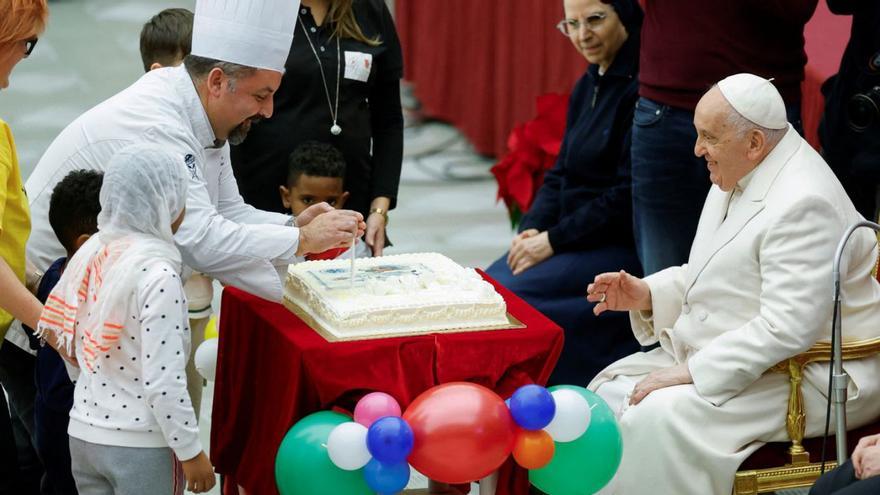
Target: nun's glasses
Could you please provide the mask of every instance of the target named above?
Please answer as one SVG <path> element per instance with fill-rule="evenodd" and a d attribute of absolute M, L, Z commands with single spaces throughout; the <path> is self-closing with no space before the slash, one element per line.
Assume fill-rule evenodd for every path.
<path fill-rule="evenodd" d="M 559 22 L 556 27 L 561 33 L 567 36 L 570 36 L 579 32 L 582 27 L 586 27 L 589 31 L 595 31 L 601 28 L 607 16 L 605 13 L 594 13 L 582 19 L 565 19 Z"/>

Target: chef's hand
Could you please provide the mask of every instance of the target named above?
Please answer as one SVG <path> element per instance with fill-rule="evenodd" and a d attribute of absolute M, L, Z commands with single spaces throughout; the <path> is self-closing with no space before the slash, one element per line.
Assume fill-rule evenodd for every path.
<path fill-rule="evenodd" d="M 366 226 L 362 215 L 358 212 L 347 210 L 334 210 L 328 211 L 317 216 L 305 226 L 300 228 L 299 244 L 296 255 L 301 256 L 311 253 L 320 253 L 330 249 L 348 247 L 352 246 L 353 237 L 361 237 L 364 233 Z"/>
<path fill-rule="evenodd" d="M 518 275 L 530 268 L 553 256 L 554 252 L 549 240 L 548 232 L 539 232 L 535 229 L 528 229 L 515 237 L 508 255 L 507 260 L 508 265 L 514 275 Z"/>
<path fill-rule="evenodd" d="M 597 302 L 593 310 L 594 314 L 598 315 L 607 310 L 621 311 L 626 310 L 652 310 L 652 305 L 650 288 L 646 282 L 621 270 L 620 272 L 610 272 L 597 275 L 594 280 L 587 288 L 587 300 L 591 302 Z"/>
<path fill-rule="evenodd" d="M 635 385 L 630 398 L 630 404 L 635 405 L 642 401 L 647 395 L 656 390 L 667 387 L 683 384 L 689 384 L 694 382 L 688 368 L 687 363 L 683 363 L 672 367 L 654 371 L 650 373 L 643 379 Z"/>
<path fill-rule="evenodd" d="M 334 208 L 324 201 L 310 206 L 301 212 L 296 218 L 296 225 L 299 227 L 303 227 L 309 224 L 317 216 L 334 210 Z"/>

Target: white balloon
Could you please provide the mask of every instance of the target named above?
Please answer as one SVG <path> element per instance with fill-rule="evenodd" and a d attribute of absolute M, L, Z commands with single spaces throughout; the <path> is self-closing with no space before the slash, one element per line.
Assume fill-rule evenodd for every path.
<path fill-rule="evenodd" d="M 367 448 L 367 436 L 368 428 L 356 422 L 347 422 L 338 425 L 331 432 L 327 441 L 327 448 L 330 459 L 338 468 L 345 470 L 356 470 L 365 466 L 372 457 Z"/>
<path fill-rule="evenodd" d="M 196 369 L 206 380 L 212 381 L 216 378 L 216 373 L 218 350 L 218 339 L 210 339 L 203 342 L 198 348 L 194 356 L 194 362 Z"/>
<path fill-rule="evenodd" d="M 544 429 L 555 441 L 561 443 L 574 441 L 585 433 L 589 426 L 591 418 L 591 409 L 586 399 L 575 391 L 567 389 L 561 389 L 551 392 L 556 406 L 555 414 L 552 420 Z"/>

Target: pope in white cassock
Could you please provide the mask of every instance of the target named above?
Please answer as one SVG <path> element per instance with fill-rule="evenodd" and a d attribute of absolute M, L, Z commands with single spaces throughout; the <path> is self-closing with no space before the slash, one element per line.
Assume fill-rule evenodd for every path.
<path fill-rule="evenodd" d="M 598 303 L 593 311 L 629 310 L 634 334 L 644 346 L 660 342 L 660 348 L 630 356 L 610 365 L 588 384 L 619 413 L 624 449 L 620 470 L 606 490 L 621 494 L 731 494 L 734 475 L 740 463 L 765 442 L 787 440 L 785 417 L 789 388 L 786 375 L 766 372 L 772 366 L 830 338 L 832 310 L 832 262 L 838 242 L 848 226 L 861 219 L 837 179 L 820 157 L 786 121 L 784 102 L 770 81 L 746 73 L 723 79 L 703 97 L 696 108 L 694 122 L 698 135 L 694 153 L 706 159 L 713 184 L 704 206 L 687 265 L 665 269 L 642 280 L 623 272 L 600 274 L 588 288 L 588 299 Z M 871 274 L 877 255 L 876 238 L 864 228 L 853 235 L 841 266 L 844 340 L 866 339 L 880 336 L 880 287 Z M 880 357 L 845 362 L 851 380 L 848 391 L 847 416 L 850 428 L 861 426 L 880 416 Z M 823 432 L 828 371 L 827 364 L 810 364 L 805 371 L 806 436 L 817 436 Z"/>
<path fill-rule="evenodd" d="M 151 142 L 180 155 L 180 167 L 187 167 L 190 179 L 185 219 L 175 238 L 185 264 L 194 269 L 268 299 L 278 301 L 282 299 L 282 280 L 278 274 L 304 254 L 349 245 L 355 232 L 361 236 L 364 227 L 360 213 L 333 209 L 326 204 L 316 205 L 302 213 L 295 223 L 290 216 L 257 210 L 242 202 L 226 153 L 220 151 L 226 141 L 241 142 L 254 122 L 272 116 L 273 96 L 278 87 L 291 44 L 299 0 L 197 0 L 191 54 L 182 66 L 151 71 L 126 89 L 83 114 L 64 129 L 47 150 L 26 183 L 35 225 L 28 246 L 28 258 L 42 269 L 65 253 L 47 222 L 50 196 L 55 185 L 73 169 L 102 170 L 116 151 L 136 142 Z"/>

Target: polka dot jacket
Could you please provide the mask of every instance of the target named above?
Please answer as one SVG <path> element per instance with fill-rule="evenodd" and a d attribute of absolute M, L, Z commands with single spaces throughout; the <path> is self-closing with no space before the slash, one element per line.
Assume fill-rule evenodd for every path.
<path fill-rule="evenodd" d="M 76 382 L 68 432 L 71 436 L 91 443 L 129 447 L 170 447 L 181 461 L 191 459 L 202 451 L 195 414 L 187 389 L 185 368 L 190 351 L 191 340 L 187 317 L 188 311 L 180 277 L 167 262 L 158 261 L 140 269 L 143 273 L 136 290 L 128 300 L 126 318 L 118 342 L 97 359 L 94 373 L 81 371 Z M 82 342 L 75 342 L 77 358 L 82 359 Z"/>

